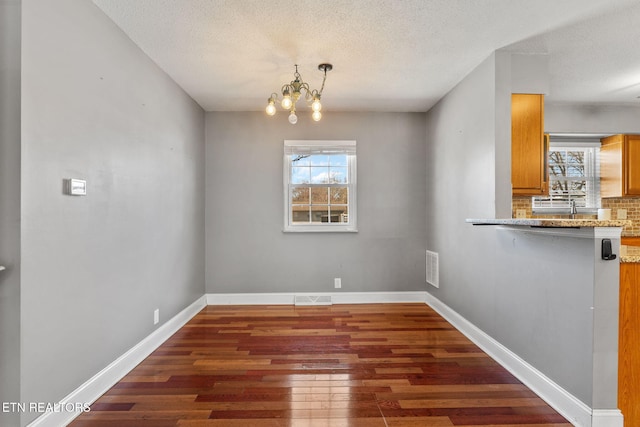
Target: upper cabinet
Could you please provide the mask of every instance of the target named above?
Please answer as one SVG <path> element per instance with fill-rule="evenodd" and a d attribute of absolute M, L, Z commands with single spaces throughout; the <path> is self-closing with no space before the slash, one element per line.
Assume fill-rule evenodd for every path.
<path fill-rule="evenodd" d="M 602 139 L 601 156 L 601 196 L 605 198 L 611 197 L 640 196 L 640 135 L 615 135 Z"/>
<path fill-rule="evenodd" d="M 517 195 L 543 195 L 548 193 L 547 166 L 546 160 L 547 145 L 544 133 L 544 94 L 512 94 L 511 104 L 512 110 L 512 140 L 511 145 L 512 167 L 512 194 Z"/>

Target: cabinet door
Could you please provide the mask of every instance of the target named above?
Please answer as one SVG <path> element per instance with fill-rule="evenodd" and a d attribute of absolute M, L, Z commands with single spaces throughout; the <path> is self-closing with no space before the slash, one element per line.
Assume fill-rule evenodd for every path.
<path fill-rule="evenodd" d="M 624 414 L 624 426 L 640 426 L 640 380 L 640 363 L 640 317 L 638 313 L 640 305 L 640 264 L 634 263 L 620 263 L 620 288 L 619 299 L 620 303 L 619 324 L 618 385 L 618 406 Z"/>
<path fill-rule="evenodd" d="M 636 196 L 640 195 L 640 135 L 628 135 L 626 138 L 624 148 L 624 164 L 625 168 L 624 191 L 624 195 Z"/>
<path fill-rule="evenodd" d="M 540 195 L 546 193 L 545 182 L 546 155 L 543 138 L 543 95 L 537 94 L 512 94 L 512 191 L 514 195 Z"/>
<path fill-rule="evenodd" d="M 623 147 L 624 135 L 613 135 L 606 138 L 601 139 L 602 144 L 600 153 L 601 165 L 600 173 L 601 197 L 606 198 L 619 197 L 623 196 L 622 170 L 623 164 Z"/>

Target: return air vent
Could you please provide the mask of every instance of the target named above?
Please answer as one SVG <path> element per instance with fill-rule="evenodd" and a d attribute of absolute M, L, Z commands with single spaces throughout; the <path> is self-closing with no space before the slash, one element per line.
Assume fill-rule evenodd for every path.
<path fill-rule="evenodd" d="M 320 306 L 332 305 L 331 295 L 295 295 L 294 302 L 296 306 L 309 306 L 316 305 Z"/>
<path fill-rule="evenodd" d="M 426 250 L 426 282 L 432 285 L 437 288 L 439 288 L 439 258 L 438 253 Z"/>

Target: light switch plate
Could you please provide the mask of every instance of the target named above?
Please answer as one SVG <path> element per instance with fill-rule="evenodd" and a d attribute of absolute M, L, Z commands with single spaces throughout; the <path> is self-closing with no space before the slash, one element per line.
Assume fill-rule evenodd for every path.
<path fill-rule="evenodd" d="M 526 210 L 524 209 L 517 209 L 516 212 L 516 218 L 526 218 Z"/>
<path fill-rule="evenodd" d="M 620 220 L 624 220 L 627 219 L 627 210 L 625 209 L 617 209 L 616 214 L 616 218 Z"/>

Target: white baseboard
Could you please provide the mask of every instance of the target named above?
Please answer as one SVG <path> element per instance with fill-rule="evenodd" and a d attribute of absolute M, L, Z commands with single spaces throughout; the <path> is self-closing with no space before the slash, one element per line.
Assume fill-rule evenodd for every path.
<path fill-rule="evenodd" d="M 516 377 L 574 425 L 578 427 L 622 427 L 622 414 L 616 410 L 593 410 L 518 356 L 478 328 L 431 294 L 427 294 L 426 303 L 506 369 Z M 596 416 L 598 420 L 596 425 Z"/>
<path fill-rule="evenodd" d="M 378 303 L 424 303 L 428 292 L 420 291 L 411 291 L 409 292 L 343 292 L 327 293 L 325 292 L 313 293 L 243 293 L 233 294 L 229 293 L 223 294 L 206 294 L 207 304 L 210 305 L 293 305 L 295 296 L 331 296 L 332 304 L 355 304 Z"/>
<path fill-rule="evenodd" d="M 107 391 L 185 324 L 206 306 L 206 298 L 204 295 L 161 326 L 128 351 L 61 400 L 61 404 L 68 402 L 75 402 L 92 403 Z M 28 427 L 56 427 L 65 426 L 83 412 L 46 412 L 31 423 Z"/>
<path fill-rule="evenodd" d="M 623 415 L 620 410 L 593 410 L 592 427 L 624 427 L 624 422 Z"/>

